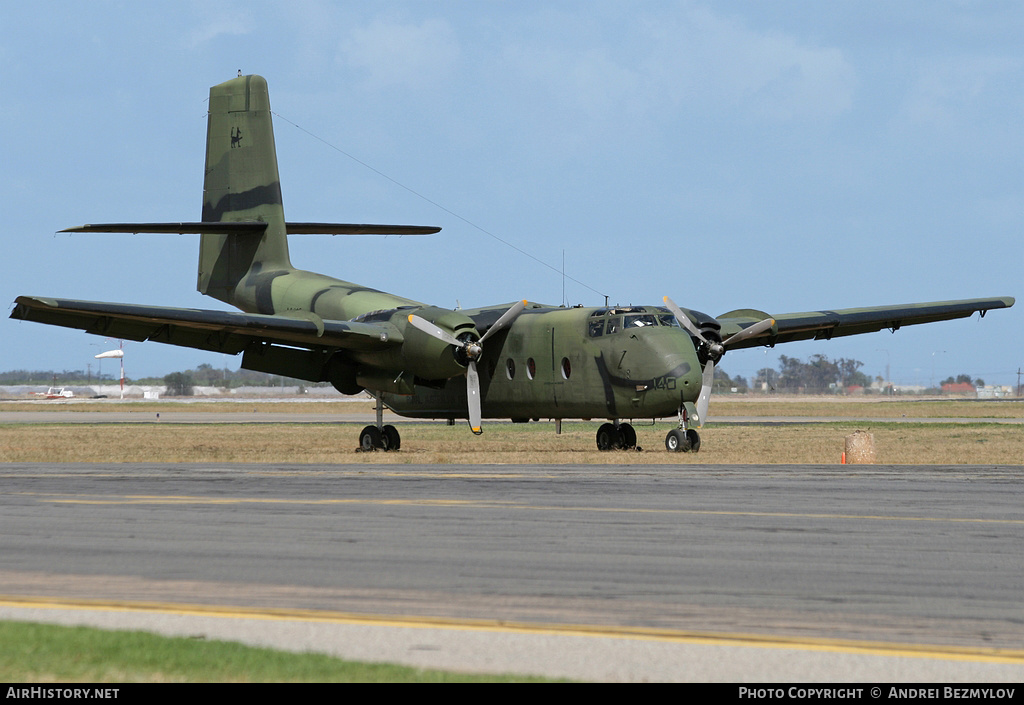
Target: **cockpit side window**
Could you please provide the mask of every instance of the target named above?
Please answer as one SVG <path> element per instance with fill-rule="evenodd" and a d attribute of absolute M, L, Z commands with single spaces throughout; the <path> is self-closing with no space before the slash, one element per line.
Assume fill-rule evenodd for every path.
<path fill-rule="evenodd" d="M 679 328 L 683 326 L 676 320 L 674 315 L 665 308 L 658 307 L 658 318 L 662 326 L 674 327 Z"/>
<path fill-rule="evenodd" d="M 646 314 L 633 314 L 631 315 L 626 315 L 624 321 L 624 328 L 630 328 L 652 326 L 657 326 L 657 321 L 654 315 Z"/>
<path fill-rule="evenodd" d="M 622 327 L 622 316 L 612 316 L 607 319 L 606 334 L 609 335 L 619 332 Z"/>

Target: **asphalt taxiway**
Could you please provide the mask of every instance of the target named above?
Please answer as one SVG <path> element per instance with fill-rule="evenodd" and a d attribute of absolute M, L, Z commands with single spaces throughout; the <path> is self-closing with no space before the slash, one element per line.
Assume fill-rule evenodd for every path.
<path fill-rule="evenodd" d="M 1024 623 L 1018 601 L 1024 578 L 1018 550 L 1024 536 L 1019 467 L 799 466 L 182 465 L 156 464 L 6 464 L 0 467 L 0 617 L 62 620 L 230 638 L 360 658 L 484 672 L 523 672 L 595 680 L 892 681 L 1019 680 L 1024 676 Z"/>

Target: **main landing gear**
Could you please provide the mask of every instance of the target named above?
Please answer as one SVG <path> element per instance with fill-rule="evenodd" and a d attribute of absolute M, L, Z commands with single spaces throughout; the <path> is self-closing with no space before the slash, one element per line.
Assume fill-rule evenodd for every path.
<path fill-rule="evenodd" d="M 373 425 L 365 427 L 360 433 L 359 438 L 359 446 L 362 451 L 382 450 L 389 451 L 396 451 L 400 449 L 401 442 L 398 430 L 393 425 L 385 425 L 379 428 Z"/>
<path fill-rule="evenodd" d="M 359 433 L 359 450 L 366 452 L 375 450 L 396 451 L 400 449 L 401 441 L 399 431 L 392 425 L 383 425 L 383 404 L 381 396 L 376 396 L 376 424 L 367 426 Z"/>
<path fill-rule="evenodd" d="M 598 449 L 602 451 L 616 449 L 622 449 L 631 450 L 637 448 L 637 437 L 634 429 L 629 423 L 604 423 L 598 428 L 596 439 Z"/>

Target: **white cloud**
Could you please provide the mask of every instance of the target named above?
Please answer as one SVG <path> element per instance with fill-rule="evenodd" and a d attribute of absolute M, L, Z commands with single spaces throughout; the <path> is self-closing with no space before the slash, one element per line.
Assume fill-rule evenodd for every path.
<path fill-rule="evenodd" d="M 800 122 L 827 122 L 837 118 L 852 108 L 857 81 L 855 70 L 839 48 L 812 44 L 793 34 L 750 28 L 741 21 L 689 5 L 659 13 L 651 12 L 619 22 L 614 33 L 607 32 L 607 25 L 583 22 L 576 15 L 546 11 L 529 22 L 544 31 L 511 33 L 498 56 L 484 70 L 509 82 L 499 87 L 510 101 L 518 101 L 512 110 L 535 126 L 542 123 L 545 132 L 556 132 L 563 143 L 587 143 L 607 132 L 643 134 L 656 125 L 677 127 L 681 120 Z"/>
<path fill-rule="evenodd" d="M 1021 65 L 1019 61 L 992 57 L 957 56 L 935 59 L 922 63 L 917 70 L 914 82 L 899 111 L 899 120 L 916 130 L 923 126 L 941 132 L 962 129 L 973 121 L 987 121 L 987 115 L 979 114 L 977 106 L 984 105 L 989 112 L 993 103 L 1007 105 L 1007 100 L 1016 108 L 1014 117 L 1021 118 L 1019 91 L 1021 84 Z"/>
<path fill-rule="evenodd" d="M 365 80 L 370 88 L 392 87 L 399 86 L 414 88 L 433 85 L 446 79 L 456 66 L 460 53 L 455 32 L 447 21 L 429 18 L 417 24 L 378 18 L 363 27 L 351 30 L 340 48 L 341 59 L 348 65 L 360 69 L 365 75 Z"/>
<path fill-rule="evenodd" d="M 193 10 L 196 17 L 195 25 L 189 33 L 189 45 L 193 48 L 223 36 L 235 36 L 249 34 L 254 30 L 255 26 L 250 10 L 243 5 L 211 5 L 207 3 L 193 3 Z"/>
<path fill-rule="evenodd" d="M 774 31 L 755 31 L 738 22 L 703 9 L 688 8 L 673 16 L 647 17 L 647 28 L 652 43 L 644 64 L 653 88 L 677 103 L 705 103 L 714 108 L 730 106 L 775 120 L 834 119 L 852 107 L 857 74 L 838 48 L 814 46 L 793 36 Z"/>

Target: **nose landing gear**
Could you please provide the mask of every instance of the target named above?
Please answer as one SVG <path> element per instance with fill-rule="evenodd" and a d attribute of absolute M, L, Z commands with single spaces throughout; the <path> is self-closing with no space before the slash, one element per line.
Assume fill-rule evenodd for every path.
<path fill-rule="evenodd" d="M 665 442 L 666 449 L 670 452 L 698 452 L 701 444 L 700 437 L 696 429 L 688 428 L 690 420 L 690 414 L 685 404 L 680 407 L 678 427 L 667 434 Z"/>
<path fill-rule="evenodd" d="M 693 429 L 688 429 L 678 428 L 670 430 L 667 436 L 665 442 L 666 449 L 671 452 L 699 452 L 701 440 L 697 431 Z"/>

